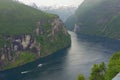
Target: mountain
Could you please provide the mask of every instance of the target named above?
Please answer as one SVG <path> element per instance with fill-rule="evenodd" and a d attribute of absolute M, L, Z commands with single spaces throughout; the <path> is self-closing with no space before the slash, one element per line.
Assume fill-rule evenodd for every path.
<path fill-rule="evenodd" d="M 68 6 L 54 7 L 50 7 L 52 6 L 48 7 L 41 6 L 38 8 L 46 12 L 59 15 L 62 21 L 65 22 L 68 17 L 73 14 L 74 14 L 75 10 L 78 8 L 73 6 Z"/>
<path fill-rule="evenodd" d="M 120 39 L 120 30 L 119 32 L 120 28 L 120 21 L 119 23 L 120 19 L 120 0 L 113 0 L 115 1 L 111 0 L 85 0 L 79 7 L 76 11 L 75 14 L 69 17 L 66 22 L 65 22 L 69 29 L 73 30 L 74 28 L 75 23 L 76 25 L 80 27 L 79 28 L 78 33 L 80 33 L 92 35 L 102 36 L 111 38 Z"/>
<path fill-rule="evenodd" d="M 57 51 L 67 47 L 69 46 L 71 42 L 70 37 L 63 23 L 57 15 L 49 14 L 36 9 L 23 4 L 18 2 L 19 1 L 5 0 L 0 0 L 0 70 L 4 70 L 13 68 L 33 61 L 39 58 L 47 56 Z"/>

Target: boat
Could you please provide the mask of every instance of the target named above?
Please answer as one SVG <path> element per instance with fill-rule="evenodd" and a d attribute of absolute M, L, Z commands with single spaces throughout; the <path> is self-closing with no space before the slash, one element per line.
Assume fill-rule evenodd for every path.
<path fill-rule="evenodd" d="M 42 67 L 43 64 L 39 64 L 38 67 Z"/>

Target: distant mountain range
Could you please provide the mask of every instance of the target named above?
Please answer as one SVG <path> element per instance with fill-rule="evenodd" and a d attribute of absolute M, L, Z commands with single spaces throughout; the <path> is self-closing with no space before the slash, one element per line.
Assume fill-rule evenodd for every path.
<path fill-rule="evenodd" d="M 39 8 L 39 9 L 49 13 L 55 14 L 59 15 L 59 16 L 64 23 L 68 17 L 73 14 L 74 14 L 74 13 L 77 8 L 78 7 L 70 6 L 66 6 L 56 7 L 48 6 L 50 7 L 41 6 L 37 8 Z M 35 8 L 35 5 L 34 6 Z"/>
<path fill-rule="evenodd" d="M 41 10 L 45 12 L 53 14 L 57 14 L 64 23 L 67 19 L 69 17 L 74 14 L 77 8 L 77 7 L 70 5 L 72 6 L 58 6 L 60 7 L 56 6 L 39 6 L 35 4 L 37 3 L 32 3 L 30 6 L 37 9 Z"/>

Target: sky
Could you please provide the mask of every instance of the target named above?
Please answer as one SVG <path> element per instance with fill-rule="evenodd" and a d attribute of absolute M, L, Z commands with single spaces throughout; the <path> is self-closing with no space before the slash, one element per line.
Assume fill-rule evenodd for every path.
<path fill-rule="evenodd" d="M 72 6 L 70 5 L 78 7 L 77 6 L 79 5 L 84 1 L 82 0 L 18 0 L 21 1 L 26 4 L 31 5 L 33 3 L 34 3 L 38 6 L 58 6 L 56 7 L 63 6 Z"/>

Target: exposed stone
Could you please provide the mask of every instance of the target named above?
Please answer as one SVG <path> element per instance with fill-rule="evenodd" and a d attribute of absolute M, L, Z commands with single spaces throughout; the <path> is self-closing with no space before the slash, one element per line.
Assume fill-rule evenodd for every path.
<path fill-rule="evenodd" d="M 23 49 L 26 49 L 30 43 L 31 36 L 29 35 L 25 35 L 25 38 L 22 39 L 22 43 L 21 43 L 23 47 Z"/>
<path fill-rule="evenodd" d="M 14 51 L 18 51 L 18 46 L 16 44 L 14 47 Z"/>
<path fill-rule="evenodd" d="M 53 44 L 56 39 L 57 41 L 57 37 L 56 37 L 60 32 L 60 34 L 62 33 L 63 34 L 64 32 L 64 35 L 68 35 L 68 33 L 66 29 L 65 30 L 63 22 L 58 18 L 54 18 L 56 19 L 52 19 L 52 20 L 47 22 L 47 24 L 51 24 L 47 30 L 42 26 L 45 26 L 46 25 L 44 19 L 43 21 L 39 21 L 37 22 L 37 26 L 35 30 L 32 31 L 36 34 L 23 34 L 11 36 L 6 36 L 8 37 L 4 38 L 10 42 L 10 44 L 4 44 L 3 48 L 0 48 L 0 68 L 1 70 L 1 66 L 7 65 L 3 62 L 9 61 L 7 62 L 14 63 L 16 59 L 16 58 L 20 56 L 21 52 L 26 51 L 28 51 L 34 53 L 36 57 L 36 59 L 41 57 L 42 55 L 43 57 L 43 52 L 45 52 L 45 55 L 44 56 L 48 55 L 49 53 L 48 54 L 49 50 L 50 52 L 49 47 L 47 51 L 43 51 L 45 50 L 43 45 L 40 44 L 43 44 L 38 41 L 37 43 L 36 36 L 39 37 L 43 38 L 42 37 L 44 38 L 42 39 L 41 40 L 49 41 L 50 39 L 50 43 L 52 43 Z M 46 44 L 47 45 L 47 42 L 45 42 Z M 44 34 L 44 37 L 43 36 Z M 49 43 L 48 44 L 50 45 Z"/>
<path fill-rule="evenodd" d="M 52 31 L 52 35 L 54 35 L 60 31 L 66 34 L 67 36 L 68 34 L 68 33 L 64 26 L 64 24 L 59 18 L 55 18 L 57 19 L 54 19 L 51 25 L 53 26 Z"/>
<path fill-rule="evenodd" d="M 1 60 L 5 60 L 5 55 L 3 54 L 2 53 Z"/>

